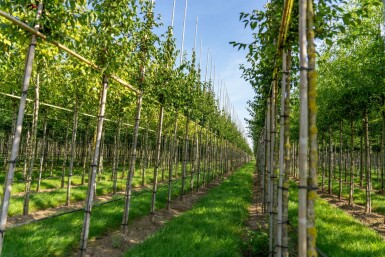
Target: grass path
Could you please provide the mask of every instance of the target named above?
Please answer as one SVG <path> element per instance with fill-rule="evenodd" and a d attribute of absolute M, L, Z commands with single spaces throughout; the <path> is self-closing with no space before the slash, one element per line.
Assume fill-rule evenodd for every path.
<path fill-rule="evenodd" d="M 243 243 L 241 238 L 248 215 L 248 207 L 251 202 L 254 164 L 250 163 L 242 167 L 226 180 L 219 186 L 211 190 L 203 197 L 199 200 L 193 209 L 172 220 L 158 232 L 142 243 L 127 252 L 124 256 L 139 256 L 144 257 L 163 256 L 174 257 L 172 256 L 195 257 L 203 256 L 233 257 L 242 256 L 242 247 Z"/>
<path fill-rule="evenodd" d="M 385 241 L 373 230 L 365 226 L 353 217 L 342 210 L 330 204 L 326 200 L 318 198 L 316 205 L 316 225 L 318 232 L 317 247 L 329 257 L 385 257 Z M 295 183 L 293 182 L 290 189 L 289 215 L 291 223 L 296 227 L 297 225 L 298 201 L 298 192 Z M 296 234 L 292 233 L 292 237 L 296 240 Z"/>
<path fill-rule="evenodd" d="M 26 256 L 30 257 L 53 256 L 71 256 L 73 252 L 76 252 L 79 244 L 80 236 L 84 212 L 78 212 L 42 221 L 19 227 L 9 229 L 5 234 L 3 253 L 2 257 L 22 257 Z M 107 205 L 99 206 L 95 206 L 92 211 L 91 225 L 90 230 L 90 239 L 105 235 L 120 228 L 123 213 L 124 201 L 117 201 Z M 151 202 L 151 193 L 149 189 L 138 193 L 132 198 L 132 202 L 130 214 L 130 222 L 149 213 Z M 166 207 L 167 191 L 167 186 L 158 187 L 157 195 L 156 208 L 159 209 Z M 172 197 L 179 195 L 181 181 L 175 181 L 172 188 Z"/>

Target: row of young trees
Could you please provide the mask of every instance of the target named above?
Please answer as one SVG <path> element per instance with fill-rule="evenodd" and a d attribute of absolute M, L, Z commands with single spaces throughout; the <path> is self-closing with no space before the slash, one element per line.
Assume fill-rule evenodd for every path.
<path fill-rule="evenodd" d="M 190 61 L 185 58 L 178 68 L 176 64 L 177 52 L 171 26 L 160 37 L 152 31 L 161 25 L 159 18 L 153 14 L 153 1 L 90 1 L 60 0 L 46 2 L 4 1 L 0 4 L 1 26 L 0 43 L 4 53 L 1 59 L 2 93 L 3 97 L 0 128 L 3 165 L 6 169 L 0 224 L 0 247 L 2 246 L 10 201 L 11 189 L 14 180 L 23 180 L 25 184 L 25 202 L 23 214 L 27 214 L 32 181 L 37 173 L 39 184 L 51 166 L 49 176 L 53 175 L 52 170 L 61 162 L 61 186 L 67 185 L 67 205 L 70 205 L 72 178 L 76 168 L 81 168 L 82 183 L 88 182 L 88 186 L 79 256 L 85 256 L 93 204 L 98 176 L 103 173 L 103 160 L 110 164 L 113 193 L 117 192 L 119 163 L 123 162 L 122 177 L 126 176 L 124 215 L 122 219 L 122 231 L 127 234 L 132 190 L 133 176 L 137 166 L 141 165 L 143 178 L 146 166 L 153 165 L 153 180 L 151 214 L 155 212 L 159 168 L 164 175 L 166 165 L 168 169 L 169 202 L 171 198 L 172 179 L 181 162 L 182 196 L 187 190 L 188 169 L 191 175 L 190 187 L 194 188 L 194 176 L 204 181 L 215 173 L 222 174 L 249 160 L 250 150 L 244 137 L 230 115 L 220 108 L 213 91 L 212 74 L 209 80 L 201 81 L 201 68 L 196 63 L 195 48 Z M 23 78 L 22 96 L 18 99 L 19 89 L 16 85 Z M 27 95 L 31 95 L 31 86 L 34 90 L 33 99 L 28 102 Z M 38 171 L 34 170 L 38 159 Z M 24 47 L 29 43 L 28 52 Z"/>
<path fill-rule="evenodd" d="M 349 186 L 349 204 L 354 205 L 354 187 L 365 184 L 366 196 L 366 212 L 371 212 L 372 175 L 383 185 L 385 160 L 384 147 L 385 130 L 383 72 L 384 55 L 383 7 L 381 2 L 372 0 L 358 1 L 287 1 L 271 1 L 265 6 L 265 10 L 242 13 L 240 19 L 253 30 L 254 42 L 248 44 L 233 42 L 234 46 L 248 49 L 247 59 L 248 65 L 241 66 L 244 78 L 249 81 L 255 90 L 256 95 L 249 105 L 252 119 L 248 120 L 257 160 L 257 169 L 260 179 L 264 210 L 269 213 L 270 256 L 288 256 L 288 224 L 287 209 L 289 172 L 293 166 L 299 170 L 292 170 L 292 175 L 299 176 L 298 245 L 298 256 L 317 256 L 314 204 L 319 186 L 323 192 L 326 188 L 329 194 L 333 193 L 333 180 L 338 178 L 338 195 L 341 200 L 343 179 Z M 282 80 L 280 91 L 277 83 Z"/>

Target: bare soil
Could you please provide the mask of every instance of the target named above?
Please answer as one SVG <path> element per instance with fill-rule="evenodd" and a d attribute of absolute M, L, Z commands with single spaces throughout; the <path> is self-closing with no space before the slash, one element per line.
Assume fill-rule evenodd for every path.
<path fill-rule="evenodd" d="M 267 213 L 263 212 L 262 196 L 260 191 L 258 187 L 259 185 L 258 179 L 258 175 L 254 173 L 253 178 L 253 191 L 252 202 L 249 208 L 249 217 L 247 221 L 247 225 L 246 230 L 257 231 L 268 231 Z M 244 257 L 260 257 L 259 255 L 255 255 L 253 252 L 252 238 L 250 238 L 250 234 L 245 233 L 243 239 L 247 247 L 243 251 L 242 253 Z"/>

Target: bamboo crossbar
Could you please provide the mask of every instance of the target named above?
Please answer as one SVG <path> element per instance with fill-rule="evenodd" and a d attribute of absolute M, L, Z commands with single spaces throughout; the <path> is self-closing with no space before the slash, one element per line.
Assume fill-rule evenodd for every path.
<path fill-rule="evenodd" d="M 72 56 L 76 58 L 82 62 L 88 65 L 96 70 L 100 71 L 103 69 L 97 65 L 74 51 L 63 45 L 58 42 L 49 40 L 47 38 L 45 35 L 38 31 L 12 16 L 5 12 L 1 10 L 0 11 L 0 15 L 13 23 L 18 26 L 32 34 L 37 36 L 41 38 L 49 43 L 54 45 L 58 47 L 60 49 L 66 52 Z M 109 77 L 113 79 L 117 82 L 126 87 L 137 94 L 141 92 L 133 86 L 131 85 L 127 82 L 113 74 L 108 74 Z"/>

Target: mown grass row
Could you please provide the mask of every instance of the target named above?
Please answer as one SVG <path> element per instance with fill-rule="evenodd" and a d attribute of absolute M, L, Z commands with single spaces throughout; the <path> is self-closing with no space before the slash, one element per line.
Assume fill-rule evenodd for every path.
<path fill-rule="evenodd" d="M 372 186 L 374 190 L 372 190 L 371 195 L 372 207 L 372 211 L 385 215 L 385 195 L 379 191 L 374 191 L 381 189 L 381 184 L 379 180 L 374 176 L 372 178 Z M 359 178 L 356 176 L 355 181 L 353 199 L 355 204 L 365 206 L 366 202 L 366 198 L 365 181 L 363 181 L 363 187 L 359 187 Z M 332 191 L 333 195 L 338 195 L 339 187 L 339 175 L 337 170 L 335 176 L 337 177 L 333 177 L 332 182 Z M 346 183 L 343 176 L 342 185 L 342 191 L 341 196 L 347 199 L 349 198 L 349 176 Z M 325 192 L 328 193 L 328 179 L 326 176 L 325 187 Z M 320 177 L 319 180 L 320 182 Z"/>
<path fill-rule="evenodd" d="M 197 202 L 193 209 L 172 220 L 158 232 L 142 243 L 136 246 L 125 254 L 126 257 L 130 256 L 141 257 L 166 256 L 170 257 L 177 256 L 189 257 L 210 256 L 231 257 L 242 256 L 243 242 L 241 238 L 244 231 L 244 223 L 248 216 L 248 207 L 251 201 L 254 164 L 250 163 L 244 166 L 233 175 L 226 180 L 219 186 L 210 190 L 208 193 Z"/>
<path fill-rule="evenodd" d="M 66 203 L 67 184 L 64 188 L 59 188 L 61 178 L 52 180 L 46 181 L 42 181 L 42 185 L 45 185 L 44 188 L 51 188 L 56 185 L 56 189 L 52 191 L 42 192 L 31 192 L 29 210 L 32 212 L 49 208 L 53 208 L 61 206 Z M 79 186 L 75 183 L 80 183 L 81 177 L 75 175 L 73 180 L 75 187 L 71 191 L 71 202 L 78 202 L 86 199 L 87 184 Z M 12 196 L 9 209 L 9 216 L 21 215 L 23 211 L 24 196 Z M 101 181 L 97 182 L 97 196 L 112 194 L 113 190 L 113 181 L 107 180 L 109 175 L 105 174 Z M 145 173 L 145 186 L 153 182 L 153 169 L 147 169 Z M 139 170 L 136 170 L 133 182 L 133 186 L 136 187 L 141 185 L 141 174 Z M 120 191 L 124 190 L 126 183 L 126 179 L 118 179 L 117 184 L 117 190 Z M 162 175 L 158 173 L 158 180 L 160 181 Z M 165 179 L 168 179 L 168 170 L 165 175 Z M 180 171 L 178 171 L 178 176 L 180 175 Z"/>
<path fill-rule="evenodd" d="M 70 256 L 78 249 L 84 212 L 77 212 L 69 214 L 19 227 L 9 229 L 5 234 L 3 253 L 3 257 L 27 256 L 30 257 L 53 256 Z M 111 231 L 118 230 L 122 220 L 124 201 L 120 200 L 106 205 L 99 206 L 95 206 L 92 211 L 92 215 L 90 231 L 90 239 L 104 235 Z M 151 202 L 151 191 L 146 189 L 133 196 L 130 214 L 130 222 L 139 217 L 149 214 Z M 164 208 L 166 204 L 167 194 L 167 186 L 160 186 L 157 193 L 156 209 Z M 172 196 L 175 197 L 180 194 L 180 188 L 181 184 L 179 180 L 174 182 L 172 189 Z"/>
<path fill-rule="evenodd" d="M 375 231 L 362 225 L 361 223 L 345 212 L 336 207 L 331 205 L 325 199 L 317 199 L 316 206 L 316 225 L 318 232 L 317 245 L 319 249 L 329 257 L 361 257 L 365 256 L 376 257 L 381 257 L 385 256 L 385 242 Z M 291 223 L 297 228 L 298 204 L 298 193 L 297 186 L 293 181 L 290 188 L 289 217 Z M 296 241 L 296 233 L 292 231 L 291 236 L 293 241 Z"/>

